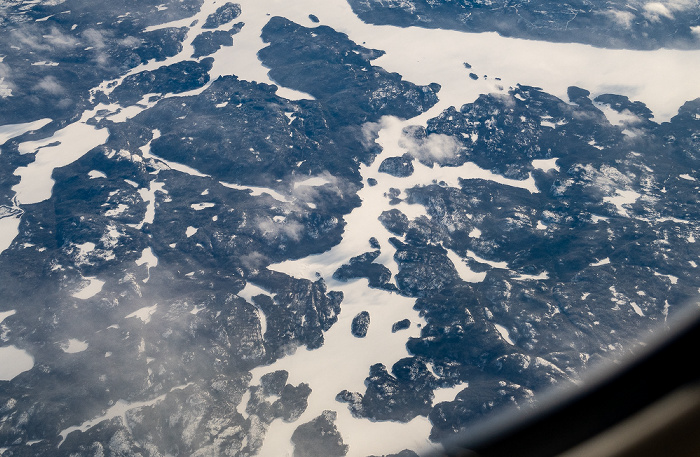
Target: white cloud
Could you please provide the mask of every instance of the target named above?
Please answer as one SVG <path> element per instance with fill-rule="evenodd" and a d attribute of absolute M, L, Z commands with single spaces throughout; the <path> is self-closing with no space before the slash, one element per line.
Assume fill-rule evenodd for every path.
<path fill-rule="evenodd" d="M 365 147 L 369 147 L 373 145 L 378 137 L 379 132 L 384 125 L 380 122 L 368 122 L 362 125 L 363 140 L 363 144 Z"/>
<path fill-rule="evenodd" d="M 28 47 L 34 50 L 47 51 L 57 48 L 72 48 L 77 46 L 79 42 L 75 37 L 65 34 L 55 27 L 52 28 L 49 34 L 41 35 L 39 30 L 30 26 L 26 26 L 12 32 L 11 38 L 14 43 Z"/>
<path fill-rule="evenodd" d="M 54 95 L 59 95 L 65 93 L 65 90 L 55 77 L 51 76 L 47 76 L 40 81 L 35 87 L 36 88 L 44 91 Z"/>
<path fill-rule="evenodd" d="M 673 20 L 673 15 L 669 9 L 663 4 L 659 2 L 652 2 L 644 5 L 644 15 L 648 20 L 653 21 L 658 21 L 662 16 Z"/>
<path fill-rule="evenodd" d="M 290 239 L 297 241 L 300 239 L 304 226 L 300 223 L 296 221 L 291 221 L 285 220 L 282 222 L 276 222 L 273 220 L 266 218 L 259 218 L 256 223 L 257 228 L 261 231 L 263 236 L 268 239 L 275 239 L 281 235 L 285 236 Z"/>
<path fill-rule="evenodd" d="M 12 32 L 11 40 L 16 44 L 23 45 L 36 50 L 48 50 L 50 47 L 43 43 L 41 38 L 34 35 L 27 30 L 16 30 Z"/>
<path fill-rule="evenodd" d="M 52 46 L 64 48 L 70 48 L 74 47 L 78 45 L 78 41 L 75 37 L 62 33 L 61 31 L 54 27 L 49 35 L 43 35 L 43 38 L 51 44 Z"/>
<path fill-rule="evenodd" d="M 524 100 L 520 94 L 513 95 L 504 93 L 494 93 L 490 95 L 501 102 L 505 109 L 511 109 L 515 108 L 516 104 L 516 96 L 520 98 L 520 100 Z"/>
<path fill-rule="evenodd" d="M 99 31 L 91 28 L 86 30 L 81 34 L 82 38 L 86 41 L 92 46 L 98 49 L 104 48 L 106 46 L 103 34 Z"/>
<path fill-rule="evenodd" d="M 3 77 L 2 79 L 0 76 L 0 97 L 4 98 L 12 95 L 12 87 L 9 82 L 6 82 Z"/>
<path fill-rule="evenodd" d="M 667 0 L 665 3 L 669 5 L 672 10 L 679 11 L 688 10 L 693 8 L 697 8 L 700 4 L 697 0 Z"/>
<path fill-rule="evenodd" d="M 141 46 L 142 42 L 141 40 L 133 36 L 128 36 L 128 37 L 121 39 L 118 41 L 119 45 L 133 49 L 134 48 Z"/>
<path fill-rule="evenodd" d="M 609 10 L 603 13 L 610 18 L 619 25 L 627 29 L 631 27 L 632 22 L 636 16 L 634 14 L 628 11 L 613 10 Z"/>
<path fill-rule="evenodd" d="M 404 135 L 400 141 L 400 146 L 404 148 L 414 157 L 423 161 L 443 163 L 453 159 L 461 149 L 460 143 L 453 137 L 443 134 L 431 134 L 424 138 L 417 138 Z"/>
<path fill-rule="evenodd" d="M 672 20 L 674 17 L 673 13 L 684 11 L 698 7 L 698 0 L 663 0 L 661 1 L 655 1 L 646 3 L 643 5 L 644 15 L 649 21 L 658 21 L 662 16 Z"/>

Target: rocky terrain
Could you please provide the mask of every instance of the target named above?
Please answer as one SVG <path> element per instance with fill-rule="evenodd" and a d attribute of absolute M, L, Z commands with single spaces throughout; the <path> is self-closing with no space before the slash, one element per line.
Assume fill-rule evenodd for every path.
<path fill-rule="evenodd" d="M 0 452 L 1 456 L 232 456 L 275 455 L 269 446 L 280 436 L 293 456 L 361 455 L 351 425 L 425 424 L 424 444 L 438 447 L 460 431 L 502 409 L 531 407 L 548 387 L 577 384 L 590 366 L 619 359 L 698 296 L 699 286 L 700 98 L 689 99 L 669 121 L 659 121 L 643 102 L 615 93 L 593 94 L 583 87 L 569 86 L 566 100 L 527 84 L 502 87 L 468 102 L 443 105 L 441 84 L 411 80 L 380 65 L 386 51 L 358 42 L 304 10 L 305 24 L 272 13 L 254 35 L 263 42 L 257 56 L 275 85 L 219 72 L 229 53 L 246 43 L 253 5 L 196 1 L 89 3 L 68 0 L 42 3 L 4 2 L 0 23 L 0 224 L 10 237 L 0 253 L 0 351 L 12 348 L 30 359 L 29 367 L 0 378 Z M 600 42 L 580 30 L 593 18 L 609 17 L 589 5 L 557 5 L 541 11 L 531 5 L 530 21 L 506 15 L 505 29 L 494 29 L 485 17 L 505 5 L 472 5 L 473 15 L 453 14 L 467 4 L 448 2 L 351 2 L 363 21 L 493 31 L 520 37 L 645 48 L 692 45 L 686 26 L 692 9 L 674 10 L 676 35 L 651 34 L 633 44 L 630 38 L 669 24 L 660 9 L 655 20 L 600 35 Z M 313 381 L 323 374 L 309 371 L 304 378 L 275 364 L 322 351 L 337 330 L 346 345 L 372 344 L 376 354 L 400 339 L 401 356 L 360 364 L 361 387 L 350 382 L 321 399 Z M 359 231 L 353 213 L 371 209 L 372 220 L 360 220 L 360 241 L 350 254 L 338 249 Z M 410 457 L 423 450 L 401 443 L 385 456 Z M 388 144 L 391 119 L 400 125 L 396 144 Z M 354 363 L 355 356 L 333 361 L 339 366 Z M 308 267 L 284 270 L 285 262 Z M 399 309 L 397 299 L 412 303 Z"/>

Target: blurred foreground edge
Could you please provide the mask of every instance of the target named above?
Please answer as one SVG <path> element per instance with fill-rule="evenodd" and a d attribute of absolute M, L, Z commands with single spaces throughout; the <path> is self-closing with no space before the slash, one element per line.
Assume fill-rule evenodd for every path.
<path fill-rule="evenodd" d="M 531 410 L 509 411 L 468 429 L 445 447 L 446 451 L 438 456 L 453 457 L 593 457 L 700 456 L 700 307 L 690 305 L 655 334 L 653 338 L 635 350 L 635 355 L 618 364 L 584 377 L 585 381 L 579 388 L 555 391 L 542 397 L 537 406 Z"/>

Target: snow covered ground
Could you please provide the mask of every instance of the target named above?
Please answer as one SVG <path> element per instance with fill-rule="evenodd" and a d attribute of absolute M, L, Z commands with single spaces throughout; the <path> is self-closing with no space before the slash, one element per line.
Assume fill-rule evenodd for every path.
<path fill-rule="evenodd" d="M 34 358 L 26 351 L 14 346 L 6 346 L 4 347 L 0 347 L 0 381 L 7 381 L 11 380 L 20 374 L 31 369 L 34 365 Z"/>
<path fill-rule="evenodd" d="M 344 0 L 241 0 L 243 29 L 234 38 L 234 47 L 224 47 L 215 53 L 211 79 L 232 73 L 245 80 L 273 83 L 255 54 L 264 46 L 259 32 L 271 16 L 281 15 L 305 26 L 314 26 L 309 14 L 367 47 L 385 50 L 386 54 L 373 62 L 417 84 L 440 83 L 439 104 L 415 119 L 383 118 L 378 140 L 384 151 L 370 166 L 361 166 L 362 177 L 377 179 L 377 186 L 365 186 L 359 194 L 363 204 L 346 217 L 346 229 L 341 243 L 325 253 L 271 266 L 276 270 L 315 281 L 318 272 L 332 290 L 341 290 L 345 296 L 338 322 L 325 334 L 325 345 L 314 351 L 301 349 L 269 366 L 253 369 L 253 385 L 265 373 L 282 369 L 289 371 L 289 383 L 308 382 L 312 389 L 308 408 L 299 420 L 293 423 L 273 422 L 260 455 L 291 455 L 290 437 L 295 428 L 329 408 L 338 412 L 336 423 L 352 457 L 395 452 L 407 447 L 428 448 L 429 420 L 420 416 L 407 424 L 353 418 L 346 405 L 336 402 L 335 395 L 343 389 L 362 392 L 370 364 L 391 365 L 408 354 L 404 345 L 409 337 L 419 335 L 422 320 L 413 309 L 413 300 L 382 290 L 368 288 L 366 279 L 341 283 L 332 279 L 333 272 L 350 258 L 369 250 L 368 237 L 378 238 L 382 252 L 377 261 L 388 267 L 394 275 L 398 272 L 388 232 L 377 219 L 382 211 L 392 208 L 386 195 L 390 188 L 404 189 L 441 181 L 459 188 L 460 179 L 484 179 L 537 192 L 533 178 L 520 181 L 505 178 L 468 163 L 460 167 L 428 167 L 414 160 L 415 173 L 403 179 L 378 172 L 382 159 L 403 154 L 401 131 L 405 126 L 422 124 L 446 108 L 472 102 L 482 93 L 504 93 L 517 83 L 537 86 L 565 100 L 567 86 L 578 85 L 596 94 L 615 92 L 646 103 L 659 121 L 669 119 L 682 103 L 699 95 L 693 82 L 700 73 L 700 51 L 625 51 L 601 49 L 583 45 L 550 43 L 501 37 L 494 33 L 477 34 L 411 27 L 374 26 L 361 23 Z M 56 167 L 66 166 L 106 140 L 109 132 L 85 123 L 97 113 L 97 108 L 47 138 L 23 142 L 18 149 L 23 153 L 36 153 L 35 161 L 14 171 L 21 180 L 13 189 L 19 206 L 40 202 L 50 197 L 53 183 L 51 174 Z M 126 73 L 133 74 L 190 59 L 193 52 L 192 43 L 206 17 L 217 9 L 219 2 L 207 0 L 196 17 L 200 24 L 191 28 L 181 53 L 162 62 L 149 62 Z M 33 365 L 32 356 L 12 345 L 0 348 L 0 379 L 10 379 Z M 154 221 L 156 193 L 165 192 L 163 183 L 154 180 L 138 191 L 149 206 L 139 228 Z M 120 401 L 101 418 L 62 431 L 63 438 L 73 430 L 84 430 L 106 418 L 124 415 L 129 408 L 151 404 L 160 398 L 132 405 Z M 17 233 L 19 216 L 0 218 L 0 252 L 10 245 Z M 370 311 L 371 321 L 366 338 L 358 339 L 350 334 L 350 322 L 359 311 Z M 0 141 L 45 126 L 50 120 L 43 119 L 29 124 L 0 126 Z M 448 256 L 463 279 L 473 282 L 482 281 L 485 274 L 472 272 L 458 254 L 448 250 Z M 615 197 L 605 197 L 621 213 L 640 196 L 632 191 L 619 190 Z M 206 176 L 194 169 L 153 156 L 146 146 L 142 153 L 172 169 L 198 177 Z M 226 187 L 250 190 L 254 196 L 266 193 L 284 203 L 292 200 L 272 189 L 249 187 L 221 182 Z M 134 116 L 146 107 L 111 107 L 111 120 L 118 122 Z M 91 277 L 88 285 L 73 295 L 85 300 L 99 292 L 104 282 Z M 403 203 L 397 207 L 411 219 L 426 216 L 424 207 Z M 148 323 L 158 306 L 154 304 L 127 315 Z M 289 88 L 279 87 L 278 95 L 292 99 L 312 99 L 310 95 Z M 148 247 L 136 263 L 149 269 L 157 266 L 157 260 Z M 391 324 L 407 317 L 412 325 L 408 330 L 392 333 Z M 250 285 L 239 294 L 248 301 L 262 291 Z M 556 158 L 532 164 L 545 171 L 556 167 Z M 512 279 L 524 281 L 548 278 L 546 271 L 536 275 L 521 275 Z M 507 268 L 507 264 L 489 262 L 469 252 L 469 257 L 497 268 Z M 70 340 L 65 352 L 77 352 L 83 342 Z M 319 185 L 321 177 L 296 183 L 294 187 Z M 512 344 L 507 328 L 494 324 L 505 341 Z M 175 25 L 190 26 L 193 17 L 150 29 Z M 453 397 L 464 385 L 441 393 L 440 398 Z M 614 123 L 626 120 L 605 109 Z M 109 92 L 109 81 L 94 90 Z M 468 77 L 471 70 L 480 76 L 476 82 Z M 198 229 L 189 227 L 186 235 L 191 236 Z"/>

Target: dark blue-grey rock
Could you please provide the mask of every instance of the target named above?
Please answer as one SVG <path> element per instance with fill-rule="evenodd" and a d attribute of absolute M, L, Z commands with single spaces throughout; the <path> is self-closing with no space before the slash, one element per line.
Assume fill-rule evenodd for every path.
<path fill-rule="evenodd" d="M 337 416 L 336 412 L 327 410 L 310 422 L 300 425 L 294 432 L 292 436 L 292 442 L 294 445 L 293 457 L 341 457 L 346 455 L 348 451 L 348 446 L 344 444 L 342 438 L 335 425 L 335 421 Z"/>
<path fill-rule="evenodd" d="M 231 22 L 241 14 L 241 5 L 230 2 L 227 3 L 219 7 L 215 12 L 208 16 L 202 28 L 207 29 L 212 29 Z"/>
<path fill-rule="evenodd" d="M 363 338 L 366 336 L 370 322 L 370 314 L 366 311 L 362 311 L 355 316 L 352 321 L 351 326 L 351 332 L 355 337 L 359 338 Z"/>
<path fill-rule="evenodd" d="M 380 164 L 379 171 L 397 177 L 406 177 L 412 175 L 414 171 L 413 161 L 413 157 L 405 153 L 402 157 L 391 157 L 387 158 Z"/>
<path fill-rule="evenodd" d="M 404 319 L 399 321 L 398 321 L 393 324 L 391 329 L 392 333 L 394 333 L 398 331 L 407 329 L 409 328 L 411 323 L 409 319 Z"/>

